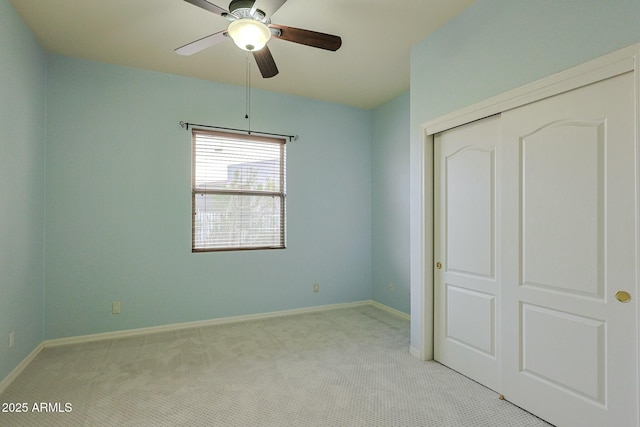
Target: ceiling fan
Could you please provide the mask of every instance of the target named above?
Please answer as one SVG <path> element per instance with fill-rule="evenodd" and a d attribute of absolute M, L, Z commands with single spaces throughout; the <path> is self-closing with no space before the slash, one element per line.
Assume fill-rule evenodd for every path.
<path fill-rule="evenodd" d="M 278 69 L 271 53 L 266 44 L 272 37 L 296 43 L 336 52 L 341 46 L 343 40 L 338 36 L 302 29 L 280 25 L 272 24 L 270 18 L 287 0 L 231 0 L 228 11 L 205 0 L 183 0 L 191 4 L 223 17 L 230 21 L 228 28 L 175 49 L 176 53 L 187 56 L 194 54 L 221 42 L 230 37 L 239 48 L 251 52 L 263 77 L 268 78 L 278 75 Z"/>

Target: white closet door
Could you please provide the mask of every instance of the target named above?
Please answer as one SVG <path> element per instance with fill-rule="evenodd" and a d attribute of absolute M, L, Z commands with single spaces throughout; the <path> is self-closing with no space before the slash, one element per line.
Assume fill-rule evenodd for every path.
<path fill-rule="evenodd" d="M 628 73 L 506 112 L 502 116 L 502 315 L 502 378 L 503 392 L 508 400 L 561 427 L 610 426 L 638 426 L 637 324 L 636 319 L 637 224 L 636 167 L 633 74 Z"/>
<path fill-rule="evenodd" d="M 497 391 L 500 383 L 498 325 L 500 321 L 500 276 L 496 213 L 499 208 L 499 193 L 496 176 L 500 160 L 499 156 L 500 122 L 498 115 L 435 135 L 435 227 L 436 232 L 435 253 L 435 359 Z"/>

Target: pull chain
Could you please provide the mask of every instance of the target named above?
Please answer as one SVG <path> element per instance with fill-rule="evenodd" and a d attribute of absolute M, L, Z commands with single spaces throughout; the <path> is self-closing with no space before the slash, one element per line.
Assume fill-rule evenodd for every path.
<path fill-rule="evenodd" d="M 248 125 L 249 133 L 251 128 L 250 109 L 250 75 L 249 56 L 249 52 L 247 52 L 246 59 L 246 98 L 245 100 L 246 104 L 245 113 L 245 119 L 249 120 Z"/>

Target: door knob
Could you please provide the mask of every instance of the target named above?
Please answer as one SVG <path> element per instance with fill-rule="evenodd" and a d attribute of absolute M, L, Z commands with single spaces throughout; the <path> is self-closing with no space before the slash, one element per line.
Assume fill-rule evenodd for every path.
<path fill-rule="evenodd" d="M 616 292 L 615 296 L 618 301 L 622 303 L 627 303 L 631 300 L 631 296 L 628 292 L 624 291 L 620 291 Z"/>
<path fill-rule="evenodd" d="M 443 268 L 442 267 L 442 264 L 439 262 L 436 263 L 436 268 L 439 269 Z"/>

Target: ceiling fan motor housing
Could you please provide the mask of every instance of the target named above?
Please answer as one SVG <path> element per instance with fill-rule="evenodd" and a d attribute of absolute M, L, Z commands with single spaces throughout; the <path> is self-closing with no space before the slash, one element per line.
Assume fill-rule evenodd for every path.
<path fill-rule="evenodd" d="M 255 3 L 255 0 L 232 0 L 229 6 L 229 12 L 239 19 L 246 18 L 250 18 L 261 21 L 265 21 L 266 15 L 262 10 L 256 9 L 252 16 L 251 11 Z"/>
<path fill-rule="evenodd" d="M 254 0 L 232 0 L 230 4 L 229 5 L 229 11 L 233 13 L 236 9 L 243 8 L 251 9 L 253 6 L 255 2 Z"/>

